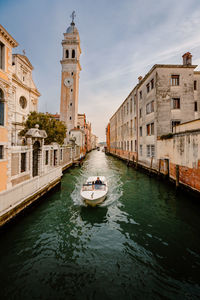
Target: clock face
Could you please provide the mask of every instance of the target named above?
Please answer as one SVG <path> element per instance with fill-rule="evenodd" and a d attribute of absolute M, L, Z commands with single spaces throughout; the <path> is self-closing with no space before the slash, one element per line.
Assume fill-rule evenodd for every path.
<path fill-rule="evenodd" d="M 70 77 L 66 77 L 64 81 L 64 85 L 67 87 L 68 87 L 72 86 L 73 82 L 73 78 Z"/>

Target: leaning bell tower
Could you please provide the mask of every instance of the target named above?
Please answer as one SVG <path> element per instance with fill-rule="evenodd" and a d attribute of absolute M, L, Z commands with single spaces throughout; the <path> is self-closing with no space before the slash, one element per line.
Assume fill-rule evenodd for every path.
<path fill-rule="evenodd" d="M 72 16 L 72 21 L 70 25 L 64 34 L 64 38 L 62 41 L 62 57 L 61 64 L 62 68 L 61 81 L 61 89 L 60 112 L 60 120 L 66 123 L 67 130 L 67 143 L 69 141 L 70 130 L 77 127 L 78 107 L 79 83 L 79 74 L 81 70 L 80 61 L 81 48 L 80 47 L 80 39 L 79 34 L 74 22 L 75 13 L 73 10 Z"/>

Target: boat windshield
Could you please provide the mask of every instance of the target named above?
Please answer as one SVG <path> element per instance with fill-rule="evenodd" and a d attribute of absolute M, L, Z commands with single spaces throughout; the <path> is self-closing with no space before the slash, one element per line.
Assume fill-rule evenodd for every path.
<path fill-rule="evenodd" d="M 103 191 L 106 190 L 106 185 L 104 184 L 83 184 L 82 190 L 85 191 L 90 191 L 99 190 Z"/>

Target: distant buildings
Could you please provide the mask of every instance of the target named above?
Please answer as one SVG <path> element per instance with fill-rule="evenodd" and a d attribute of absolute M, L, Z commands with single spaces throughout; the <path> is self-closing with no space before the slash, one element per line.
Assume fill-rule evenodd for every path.
<path fill-rule="evenodd" d="M 107 128 L 107 144 L 108 152 L 128 160 L 133 160 L 142 165 L 157 169 L 159 169 L 160 156 L 159 151 L 161 137 L 169 136 L 175 132 L 177 125 L 200 118 L 200 72 L 195 71 L 196 65 L 192 65 L 192 55 L 188 52 L 183 55 L 183 65 L 154 65 L 144 78 L 140 76 L 137 84 L 111 118 Z"/>

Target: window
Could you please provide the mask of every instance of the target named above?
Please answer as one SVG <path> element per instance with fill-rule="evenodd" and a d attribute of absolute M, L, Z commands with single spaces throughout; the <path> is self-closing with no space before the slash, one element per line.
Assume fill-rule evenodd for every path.
<path fill-rule="evenodd" d="M 140 108 L 139 112 L 139 116 L 141 119 L 142 115 L 142 108 Z"/>
<path fill-rule="evenodd" d="M 60 149 L 60 160 L 63 160 L 63 149 Z"/>
<path fill-rule="evenodd" d="M 21 153 L 21 172 L 25 172 L 26 170 L 26 153 Z"/>
<path fill-rule="evenodd" d="M 180 98 L 172 98 L 172 109 L 180 109 Z"/>
<path fill-rule="evenodd" d="M 126 142 L 124 140 L 124 150 L 126 150 Z"/>
<path fill-rule="evenodd" d="M 21 96 L 19 100 L 20 105 L 22 109 L 25 109 L 27 105 L 27 102 L 25 97 L 23 96 Z"/>
<path fill-rule="evenodd" d="M 152 101 L 146 105 L 146 114 L 150 114 L 150 113 L 154 112 L 154 101 Z"/>
<path fill-rule="evenodd" d="M 135 140 L 135 153 L 137 150 L 137 140 Z"/>
<path fill-rule="evenodd" d="M 176 126 L 180 124 L 180 121 L 172 121 L 172 132 L 174 132 L 175 125 Z"/>
<path fill-rule="evenodd" d="M 194 111 L 197 112 L 198 111 L 197 106 L 197 101 L 195 101 L 194 104 Z"/>
<path fill-rule="evenodd" d="M 147 157 L 150 157 L 151 155 L 150 145 L 147 145 Z"/>
<path fill-rule="evenodd" d="M 66 58 L 69 58 L 69 50 L 66 50 Z"/>
<path fill-rule="evenodd" d="M 73 48 L 72 53 L 72 58 L 75 58 L 75 50 Z"/>
<path fill-rule="evenodd" d="M 72 119 L 70 115 L 70 121 Z"/>
<path fill-rule="evenodd" d="M 3 152 L 4 148 L 3 150 L 3 145 L 0 145 L 0 159 L 3 159 L 4 154 Z"/>
<path fill-rule="evenodd" d="M 150 123 L 152 124 L 147 124 L 146 126 L 147 136 L 154 135 L 154 123 Z"/>
<path fill-rule="evenodd" d="M 132 97 L 130 100 L 130 113 L 132 113 Z"/>
<path fill-rule="evenodd" d="M 149 83 L 146 85 L 147 91 L 148 94 L 150 91 L 150 85 Z"/>
<path fill-rule="evenodd" d="M 71 89 L 71 92 L 73 92 L 73 89 Z"/>
<path fill-rule="evenodd" d="M 142 145 L 140 145 L 140 156 L 144 155 L 142 153 Z"/>
<path fill-rule="evenodd" d="M 129 111 L 129 103 L 127 103 L 127 115 Z"/>
<path fill-rule="evenodd" d="M 151 145 L 151 157 L 155 157 L 155 145 Z"/>
<path fill-rule="evenodd" d="M 140 128 L 140 136 L 142 136 L 142 125 Z"/>
<path fill-rule="evenodd" d="M 194 90 L 197 90 L 197 81 L 195 79 L 194 84 Z"/>
<path fill-rule="evenodd" d="M 72 102 L 71 101 L 70 106 L 72 106 Z"/>
<path fill-rule="evenodd" d="M 127 151 L 129 151 L 129 141 L 127 141 Z"/>
<path fill-rule="evenodd" d="M 133 151 L 133 141 L 131 141 L 131 151 Z"/>
<path fill-rule="evenodd" d="M 0 126 L 4 126 L 4 94 L 2 90 L 0 88 Z"/>
<path fill-rule="evenodd" d="M 121 148 L 123 151 L 123 142 L 121 142 Z"/>
<path fill-rule="evenodd" d="M 0 69 L 4 70 L 5 68 L 5 46 L 1 41 L 0 43 Z"/>
<path fill-rule="evenodd" d="M 141 100 L 142 98 L 142 91 L 139 92 L 140 98 Z"/>
<path fill-rule="evenodd" d="M 48 165 L 49 159 L 49 152 L 50 151 L 46 150 L 45 155 L 45 165 Z"/>
<path fill-rule="evenodd" d="M 132 137 L 133 133 L 133 120 L 131 120 L 130 123 L 130 128 L 131 126 L 130 130 L 130 134 Z"/>
<path fill-rule="evenodd" d="M 151 89 L 155 88 L 154 87 L 154 79 L 152 79 L 150 83 L 151 83 Z"/>
<path fill-rule="evenodd" d="M 174 86 L 179 86 L 179 77 L 181 76 L 177 75 L 171 75 L 171 85 Z"/>

